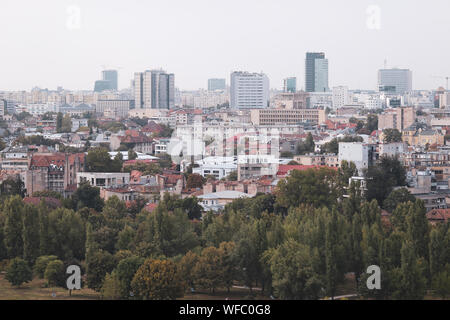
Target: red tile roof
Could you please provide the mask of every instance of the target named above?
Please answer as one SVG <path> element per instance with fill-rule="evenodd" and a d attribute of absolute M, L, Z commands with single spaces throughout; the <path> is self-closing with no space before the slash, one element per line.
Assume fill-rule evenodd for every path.
<path fill-rule="evenodd" d="M 61 204 L 60 200 L 57 199 L 52 197 L 25 197 L 23 200 L 26 204 L 39 205 L 42 199 L 46 205 L 50 208 L 55 209 L 61 206 Z"/>
<path fill-rule="evenodd" d="M 450 218 L 450 209 L 434 209 L 428 212 L 427 212 L 426 216 L 429 221 L 443 222 L 447 222 Z"/>

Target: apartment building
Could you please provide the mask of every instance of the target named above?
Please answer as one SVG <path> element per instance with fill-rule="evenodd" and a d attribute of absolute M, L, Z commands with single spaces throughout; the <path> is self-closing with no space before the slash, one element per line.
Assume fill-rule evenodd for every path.
<path fill-rule="evenodd" d="M 315 109 L 255 109 L 251 110 L 251 122 L 255 125 L 267 125 L 286 124 L 290 124 L 307 123 L 320 124 L 324 123 L 327 119 L 326 113 L 323 108 L 319 108 Z"/>

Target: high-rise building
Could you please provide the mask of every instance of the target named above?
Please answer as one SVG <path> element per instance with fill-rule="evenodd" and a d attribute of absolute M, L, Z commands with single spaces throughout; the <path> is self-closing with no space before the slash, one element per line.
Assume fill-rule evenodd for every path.
<path fill-rule="evenodd" d="M 174 74 L 168 74 L 162 70 L 146 70 L 148 71 L 135 73 L 134 83 L 135 109 L 149 108 L 156 109 L 173 109 L 175 104 L 175 81 Z"/>
<path fill-rule="evenodd" d="M 408 92 L 412 92 L 412 71 L 408 69 L 400 69 L 395 68 L 391 69 L 380 69 L 378 72 L 378 91 L 393 94 L 397 94 L 401 95 Z"/>
<path fill-rule="evenodd" d="M 328 59 L 325 59 L 325 53 L 318 53 L 306 52 L 305 69 L 305 92 L 325 92 L 329 91 L 328 82 Z"/>
<path fill-rule="evenodd" d="M 226 88 L 226 79 L 218 78 L 214 78 L 212 79 L 208 79 L 208 91 L 225 90 Z"/>
<path fill-rule="evenodd" d="M 263 73 L 252 73 L 239 71 L 231 73 L 230 90 L 230 104 L 231 108 L 253 109 L 269 107 L 269 78 Z"/>
<path fill-rule="evenodd" d="M 102 71 L 102 80 L 105 81 L 109 81 L 111 90 L 117 91 L 118 89 L 118 71 L 116 70 L 106 70 Z"/>
<path fill-rule="evenodd" d="M 348 88 L 347 86 L 339 86 L 337 87 L 333 87 L 332 92 L 332 100 L 333 108 L 336 109 L 341 108 L 349 103 L 349 99 Z"/>
<path fill-rule="evenodd" d="M 297 90 L 297 81 L 296 77 L 288 77 L 290 78 L 285 78 L 283 81 L 283 92 L 286 93 L 295 93 Z"/>

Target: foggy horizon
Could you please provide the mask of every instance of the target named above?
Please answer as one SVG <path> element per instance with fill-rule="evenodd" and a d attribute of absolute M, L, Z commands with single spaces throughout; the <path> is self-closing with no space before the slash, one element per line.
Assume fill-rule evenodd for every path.
<path fill-rule="evenodd" d="M 450 1 L 432 0 L 425 3 L 417 1 L 350 0 L 344 5 L 340 2 L 324 0 L 314 2 L 287 0 L 271 1 L 265 0 L 229 1 L 225 2 L 200 0 L 186 2 L 178 0 L 142 2 L 135 0 L 125 2 L 99 0 L 94 2 L 84 0 L 42 1 L 38 2 L 3 0 L 0 6 L 0 34 L 4 44 L 0 54 L 0 91 L 31 90 L 34 86 L 54 90 L 59 86 L 71 90 L 93 90 L 95 81 L 100 79 L 102 69 L 117 69 L 119 73 L 119 89 L 128 88 L 135 72 L 160 68 L 175 75 L 175 86 L 181 90 L 194 90 L 207 87 L 208 78 L 225 78 L 229 86 L 231 71 L 265 72 L 270 80 L 270 89 L 281 89 L 283 78 L 297 77 L 298 90 L 304 88 L 305 52 L 324 52 L 329 62 L 329 87 L 344 85 L 352 89 L 376 90 L 377 71 L 383 67 L 386 59 L 388 68 L 395 67 L 413 70 L 413 90 L 430 90 L 445 85 L 445 77 L 450 75 L 450 62 L 447 58 L 450 47 L 448 41 L 448 16 Z M 370 6 L 379 8 L 379 26 L 371 28 L 368 24 Z M 73 19 L 77 9 L 81 15 L 79 21 Z"/>

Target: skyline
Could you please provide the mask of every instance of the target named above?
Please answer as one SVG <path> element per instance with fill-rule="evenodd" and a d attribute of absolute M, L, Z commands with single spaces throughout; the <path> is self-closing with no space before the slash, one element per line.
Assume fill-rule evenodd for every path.
<path fill-rule="evenodd" d="M 175 75 L 175 85 L 181 90 L 194 90 L 207 87 L 208 78 L 225 78 L 229 86 L 231 71 L 264 72 L 270 78 L 271 88 L 281 89 L 284 77 L 297 77 L 298 89 L 304 89 L 304 68 L 306 52 L 324 52 L 329 62 L 329 87 L 345 85 L 352 89 L 376 89 L 378 70 L 383 68 L 385 59 L 388 67 L 408 68 L 413 71 L 413 89 L 434 89 L 445 84 L 445 80 L 430 76 L 450 76 L 450 61 L 446 58 L 450 49 L 446 36 L 448 32 L 447 13 L 450 8 L 450 2 L 443 0 L 432 0 L 425 4 L 415 1 L 400 0 L 393 3 L 383 0 L 361 1 L 349 0 L 346 6 L 326 0 L 310 3 L 291 0 L 271 1 L 248 0 L 242 3 L 234 0 L 226 2 L 198 0 L 187 3 L 177 0 L 142 3 L 136 0 L 125 3 L 117 1 L 53 1 L 45 0 L 40 2 L 3 0 L 0 6 L 0 32 L 5 48 L 0 53 L 0 91 L 29 90 L 36 86 L 53 90 L 58 86 L 73 90 L 93 90 L 95 80 L 99 80 L 102 69 L 119 69 L 119 89 L 129 87 L 134 74 L 141 70 L 161 68 Z M 380 8 L 380 28 L 369 29 L 370 5 Z M 80 24 L 73 18 L 79 8 Z M 316 24 L 320 17 L 320 28 Z"/>

